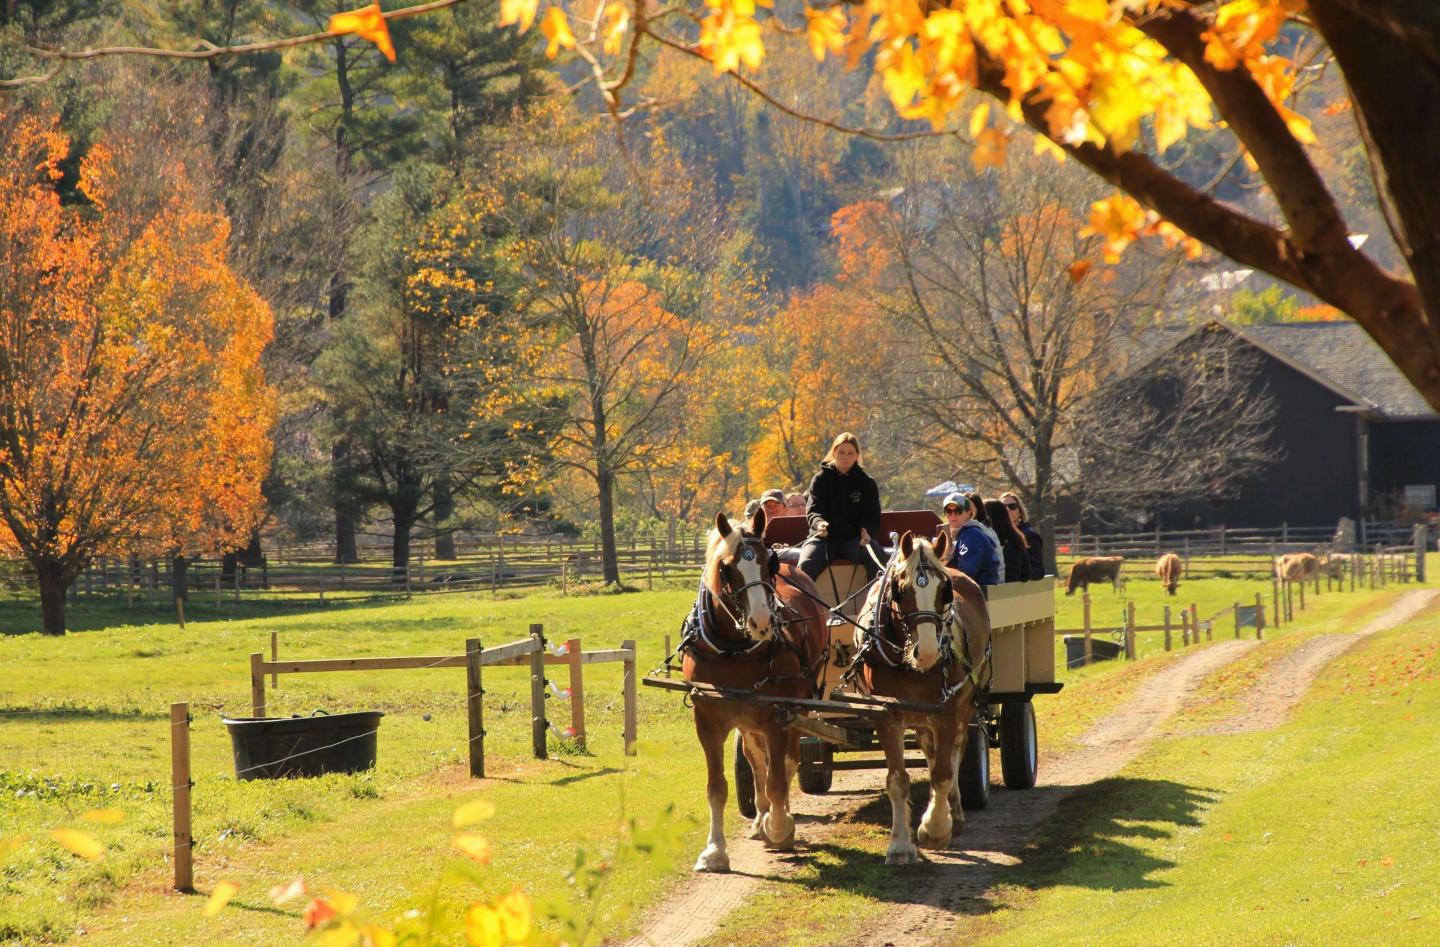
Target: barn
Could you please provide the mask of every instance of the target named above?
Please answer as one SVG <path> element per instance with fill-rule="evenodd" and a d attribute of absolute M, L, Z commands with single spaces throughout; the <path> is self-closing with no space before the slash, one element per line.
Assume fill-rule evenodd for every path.
<path fill-rule="evenodd" d="M 1171 335 L 1161 353 L 1180 349 L 1202 332 L 1225 331 L 1256 355 L 1260 367 L 1251 384 L 1255 391 L 1266 390 L 1276 403 L 1271 443 L 1279 460 L 1241 484 L 1236 495 L 1177 510 L 1165 516 L 1168 526 L 1225 525 L 1252 527 L 1333 525 L 1343 516 L 1393 521 L 1405 510 L 1415 513 L 1435 511 L 1440 482 L 1440 418 L 1359 325 L 1348 321 L 1243 325 L 1212 321 L 1190 331 Z"/>

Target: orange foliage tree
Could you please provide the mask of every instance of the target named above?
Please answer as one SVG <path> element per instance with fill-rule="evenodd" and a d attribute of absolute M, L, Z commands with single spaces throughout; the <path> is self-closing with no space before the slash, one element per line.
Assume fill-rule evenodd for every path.
<path fill-rule="evenodd" d="M 183 177 L 171 181 L 170 198 L 151 203 L 124 199 L 136 142 L 100 142 L 80 162 L 78 187 L 84 206 L 64 207 L 58 190 L 70 145 L 54 117 L 0 111 L 0 270 L 0 550 L 25 557 L 38 578 L 45 632 L 63 634 L 65 590 L 97 555 L 221 546 L 244 540 L 263 508 L 259 486 L 269 464 L 268 429 L 275 409 L 258 364 L 272 331 L 269 309 L 226 265 L 226 218 L 191 204 Z M 165 166 L 183 176 L 179 161 Z"/>

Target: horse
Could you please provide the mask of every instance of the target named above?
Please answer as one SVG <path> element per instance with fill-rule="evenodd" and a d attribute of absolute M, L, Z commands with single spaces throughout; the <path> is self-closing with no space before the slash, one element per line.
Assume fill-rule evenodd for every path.
<path fill-rule="evenodd" d="M 828 632 L 826 613 L 813 581 L 796 567 L 779 563 L 762 542 L 767 514 L 758 508 L 748 528 L 734 526 L 719 512 L 709 539 L 698 595 L 682 640 L 684 681 L 778 697 L 813 698 L 827 657 Z M 710 823 L 708 839 L 693 868 L 699 872 L 721 872 L 730 870 L 722 818 L 728 795 L 725 744 L 730 731 L 738 728 L 754 775 L 756 816 L 748 835 L 782 851 L 794 848 L 795 826 L 789 811 L 789 785 L 799 763 L 799 735 L 782 724 L 773 705 L 699 697 L 693 703 L 695 730 L 705 756 Z"/>
<path fill-rule="evenodd" d="M 1167 552 L 1160 556 L 1156 561 L 1155 571 L 1168 595 L 1175 596 L 1182 571 L 1182 563 L 1180 558 L 1175 552 Z"/>
<path fill-rule="evenodd" d="M 943 529 L 934 544 L 906 532 L 892 561 L 869 594 L 857 623 L 856 646 L 865 685 L 872 695 L 941 706 L 937 714 L 890 709 L 877 722 L 877 735 L 887 763 L 886 791 L 892 806 L 891 836 L 885 859 L 887 865 L 907 865 L 919 862 L 918 846 L 935 849 L 948 848 L 955 828 L 963 828 L 964 819 L 957 777 L 971 721 L 983 700 L 981 678 L 989 661 L 990 623 L 985 598 L 979 586 L 966 575 L 943 565 L 949 535 Z M 929 766 L 931 797 L 914 840 L 910 830 L 910 781 L 904 761 L 904 733 L 914 729 Z"/>
<path fill-rule="evenodd" d="M 1110 581 L 1113 589 L 1119 591 L 1122 580 L 1123 556 L 1109 556 L 1107 557 L 1088 557 L 1077 561 L 1072 565 L 1067 582 L 1066 596 L 1072 595 L 1077 587 L 1088 592 L 1088 584 Z"/>

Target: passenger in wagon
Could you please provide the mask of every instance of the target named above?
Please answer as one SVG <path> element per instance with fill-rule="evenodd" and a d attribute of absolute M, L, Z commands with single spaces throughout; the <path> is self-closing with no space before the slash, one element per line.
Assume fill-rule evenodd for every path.
<path fill-rule="evenodd" d="M 1002 559 L 994 544 L 974 518 L 974 505 L 963 493 L 952 493 L 946 496 L 942 507 L 946 520 L 945 528 L 949 531 L 952 542 L 946 558 L 946 565 L 964 573 L 984 587 L 1000 584 L 1004 581 Z"/>
<path fill-rule="evenodd" d="M 805 495 L 800 493 L 793 493 L 787 495 L 785 499 L 785 515 L 806 516 L 807 501 Z"/>
<path fill-rule="evenodd" d="M 836 436 L 809 488 L 806 513 L 811 533 L 801 548 L 800 568 L 813 579 L 821 574 L 832 558 L 843 558 L 862 565 L 871 580 L 878 573 L 885 554 L 879 543 L 881 510 L 878 485 L 862 468 L 860 446 L 854 434 L 847 432 Z"/>
<path fill-rule="evenodd" d="M 1027 553 L 1025 538 L 1013 524 L 1007 509 L 1001 500 L 985 500 L 987 518 L 1000 539 L 1005 582 L 1027 581 L 1031 578 L 1030 565 Z"/>
<path fill-rule="evenodd" d="M 1023 536 L 1026 542 L 1026 551 L 1030 564 L 1030 579 L 1035 580 L 1043 578 L 1046 574 L 1043 550 L 1043 539 L 1030 523 L 1026 509 L 1017 494 L 1008 491 L 1001 494 L 1000 498 L 1009 514 L 1012 523 Z"/>

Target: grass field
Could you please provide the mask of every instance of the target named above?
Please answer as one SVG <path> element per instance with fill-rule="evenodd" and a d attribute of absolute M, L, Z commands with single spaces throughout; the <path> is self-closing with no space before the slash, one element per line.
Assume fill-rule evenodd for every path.
<path fill-rule="evenodd" d="M 60 942 L 85 931 L 86 941 L 111 944 L 280 943 L 298 940 L 300 902 L 275 909 L 264 892 L 297 874 L 355 892 L 371 915 L 382 919 L 430 902 L 450 862 L 448 813 L 460 802 L 480 795 L 497 803 L 499 815 L 483 829 L 496 851 L 481 893 L 495 895 L 520 883 L 537 898 L 568 896 L 566 876 L 579 848 L 604 858 L 632 817 L 649 826 L 670 806 L 667 827 L 681 835 L 674 860 L 634 860 L 618 866 L 597 913 L 615 914 L 663 894 L 666 879 L 683 874 L 699 847 L 704 775 L 686 711 L 676 695 L 641 687 L 640 755 L 622 756 L 619 665 L 591 665 L 586 672 L 589 754 L 555 743 L 549 762 L 529 759 L 528 677 L 522 668 L 486 674 L 487 780 L 477 785 L 465 772 L 464 674 L 459 669 L 287 676 L 267 695 L 271 714 L 383 709 L 377 769 L 370 774 L 299 781 L 235 781 L 221 714 L 248 714 L 248 654 L 267 650 L 270 632 L 278 632 L 283 658 L 459 653 L 470 636 L 492 645 L 524 636 L 529 623 L 542 622 L 551 641 L 579 635 L 590 650 L 637 639 L 642 673 L 660 661 L 662 636 L 674 634 L 692 595 L 688 589 L 568 598 L 546 593 L 507 600 L 465 593 L 346 608 L 242 611 L 228 618 L 197 610 L 183 633 L 166 613 L 83 604 L 70 610 L 72 634 L 61 640 L 31 634 L 0 636 L 0 839 L 25 839 L 4 855 L 0 887 L 0 942 Z M 169 703 L 188 699 L 193 713 L 197 886 L 204 893 L 223 877 L 243 886 L 232 907 L 212 921 L 199 917 L 204 898 L 169 894 Z M 1164 656 L 1128 665 L 1115 661 L 1065 675 L 1066 691 L 1039 704 L 1044 745 L 1061 747 L 1122 699 Z M 86 827 L 110 849 L 99 863 L 77 860 L 47 840 L 50 829 L 75 825 L 84 810 L 114 806 L 127 814 L 120 824 Z M 1182 587 L 1181 601 L 1198 602 L 1202 616 L 1258 586 L 1233 580 L 1200 580 Z M 0 602 L 0 630 L 33 627 L 33 602 Z M 1163 594 L 1155 582 L 1130 581 L 1141 622 Z M 1363 596 L 1324 596 L 1315 615 L 1359 603 Z M 569 723 L 565 702 L 551 701 L 549 714 L 559 728 Z M 837 895 L 873 902 L 877 891 L 859 885 Z M 1063 626 L 1078 602 L 1059 597 Z M 1098 588 L 1094 599 L 1118 605 L 1124 600 Z M 462 897 L 468 890 L 450 885 L 440 897 Z M 875 885 L 895 883 L 869 869 Z"/>

